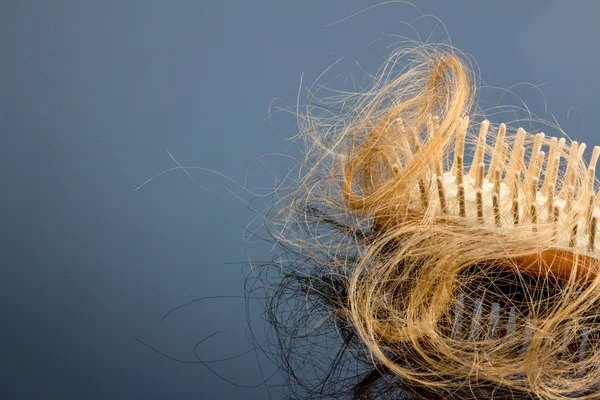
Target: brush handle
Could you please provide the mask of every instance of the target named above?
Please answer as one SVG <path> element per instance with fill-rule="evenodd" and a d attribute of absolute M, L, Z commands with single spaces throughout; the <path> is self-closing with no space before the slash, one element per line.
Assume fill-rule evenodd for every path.
<path fill-rule="evenodd" d="M 504 266 L 515 269 L 524 274 L 536 277 L 545 277 L 564 280 L 568 280 L 572 277 L 578 280 L 583 280 L 590 282 L 596 278 L 600 267 L 600 260 L 594 257 L 584 255 L 565 250 L 557 249 L 548 249 L 536 253 L 512 258 L 499 262 Z"/>

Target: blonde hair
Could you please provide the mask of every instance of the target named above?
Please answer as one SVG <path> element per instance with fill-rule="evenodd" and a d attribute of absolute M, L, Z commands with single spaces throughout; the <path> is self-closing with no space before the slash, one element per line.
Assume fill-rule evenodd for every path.
<path fill-rule="evenodd" d="M 311 396 L 352 394 L 355 398 L 394 397 L 397 389 L 429 398 L 451 396 L 468 397 L 599 398 L 600 278 L 596 272 L 599 258 L 595 185 L 595 166 L 600 150 L 595 148 L 589 167 L 582 156 L 585 145 L 488 122 L 476 105 L 477 79 L 465 57 L 448 46 L 415 45 L 395 51 L 367 91 L 341 98 L 339 112 L 300 115 L 300 137 L 305 141 L 300 175 L 267 213 L 266 224 L 275 241 L 289 252 L 287 260 L 276 263 L 281 279 L 271 290 L 271 318 L 290 369 L 293 343 L 324 332 L 322 326 L 332 324 L 326 335 L 338 335 L 345 350 L 360 366 L 350 380 L 330 372 L 325 378 L 310 378 L 303 390 Z M 289 330 L 281 314 L 283 297 L 298 295 L 286 312 L 297 328 Z M 289 371 L 291 378 L 300 381 L 300 372 Z M 322 389 L 335 380 L 339 379 L 336 388 Z"/>

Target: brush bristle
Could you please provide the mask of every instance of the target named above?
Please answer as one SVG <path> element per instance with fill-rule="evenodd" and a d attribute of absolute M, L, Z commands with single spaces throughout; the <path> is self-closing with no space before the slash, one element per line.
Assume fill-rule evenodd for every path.
<path fill-rule="evenodd" d="M 596 257 L 600 257 L 600 236 L 595 233 L 600 212 L 594 187 L 595 169 L 600 148 L 596 145 L 584 179 L 579 179 L 586 164 L 582 156 L 585 145 L 572 142 L 568 152 L 563 151 L 564 140 L 559 141 L 555 138 L 546 138 L 542 132 L 532 136 L 521 129 L 517 131 L 510 154 L 506 155 L 506 125 L 501 125 L 498 130 L 497 139 L 493 147 L 487 148 L 486 139 L 490 123 L 485 119 L 481 124 L 470 168 L 465 165 L 464 137 L 468 118 L 460 121 L 452 167 L 444 170 L 437 161 L 426 170 L 431 176 L 422 178 L 421 182 L 436 182 L 428 186 L 429 194 L 424 196 L 415 189 L 415 198 L 436 199 L 435 215 L 462 216 L 462 222 L 493 231 L 497 228 L 523 225 L 537 233 L 544 229 L 554 235 L 553 246 Z M 558 169 L 563 161 L 567 161 L 564 175 L 559 180 Z M 396 173 L 400 167 L 395 163 Z"/>

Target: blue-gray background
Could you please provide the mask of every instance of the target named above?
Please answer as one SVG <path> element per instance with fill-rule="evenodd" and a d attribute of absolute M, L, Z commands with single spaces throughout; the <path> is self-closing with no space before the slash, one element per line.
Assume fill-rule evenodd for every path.
<path fill-rule="evenodd" d="M 358 60 L 373 72 L 379 62 L 376 39 L 382 34 L 407 33 L 401 22 L 411 22 L 420 13 L 408 4 L 386 4 L 329 27 L 325 26 L 374 4 L 370 1 L 182 1 L 128 0 L 112 1 L 44 1 L 0 0 L 0 399 L 269 399 L 266 388 L 244 389 L 220 380 L 203 366 L 173 362 L 138 343 L 135 337 L 176 358 L 194 361 L 193 347 L 198 340 L 220 331 L 197 348 L 203 360 L 234 356 L 249 349 L 245 304 L 237 298 L 203 301 L 178 310 L 161 324 L 160 319 L 167 310 L 200 296 L 243 295 L 242 261 L 269 256 L 265 245 L 247 245 L 242 238 L 243 227 L 254 215 L 239 198 L 200 189 L 180 171 L 164 174 L 134 193 L 135 188 L 151 176 L 174 166 L 165 148 L 182 164 L 211 168 L 241 182 L 253 160 L 261 154 L 284 152 L 286 144 L 265 121 L 271 100 L 278 96 L 284 104 L 294 105 L 302 73 L 305 86 L 340 57 L 339 73 Z M 600 145 L 596 128 L 600 124 L 598 30 L 600 3 L 593 1 L 414 1 L 424 14 L 434 14 L 444 22 L 455 46 L 475 57 L 487 85 L 506 87 L 521 82 L 542 85 L 547 102 L 561 124 L 573 136 Z M 219 374 L 243 386 L 261 382 L 260 361 L 266 376 L 275 370 L 265 360 L 252 353 L 232 361 L 210 364 Z M 195 179 L 213 189 L 234 191 L 248 201 L 252 197 L 230 182 L 211 173 L 196 171 Z M 274 179 L 260 164 L 249 171 L 248 187 L 271 187 Z M 274 155 L 265 161 L 276 174 L 284 174 L 289 162 Z M 289 136 L 295 121 L 291 117 L 278 119 L 278 133 Z M 251 317 L 258 337 L 263 329 L 256 309 Z M 420 33 L 430 32 L 437 23 L 432 18 Z M 540 104 L 540 96 L 531 90 L 531 100 Z"/>

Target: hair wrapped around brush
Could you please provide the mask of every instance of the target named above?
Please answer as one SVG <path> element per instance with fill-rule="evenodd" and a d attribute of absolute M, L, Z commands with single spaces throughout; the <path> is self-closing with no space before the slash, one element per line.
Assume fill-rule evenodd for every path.
<path fill-rule="evenodd" d="M 476 103 L 477 80 L 465 58 L 449 47 L 422 45 L 396 50 L 366 91 L 336 98 L 337 111 L 316 113 L 317 107 L 298 117 L 304 152 L 299 175 L 266 213 L 265 223 L 275 241 L 289 252 L 274 268 L 280 278 L 270 286 L 270 316 L 290 379 L 298 388 L 293 396 L 376 398 L 448 398 L 600 398 L 600 277 L 597 272 L 600 255 L 600 235 L 596 235 L 599 212 L 595 190 L 595 166 L 600 150 L 595 147 L 589 163 L 584 160 L 585 145 L 501 124 L 496 126 L 485 119 Z"/>

